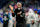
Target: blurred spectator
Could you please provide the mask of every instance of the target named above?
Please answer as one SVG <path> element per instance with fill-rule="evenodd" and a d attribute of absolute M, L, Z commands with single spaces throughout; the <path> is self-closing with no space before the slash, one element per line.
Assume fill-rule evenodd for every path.
<path fill-rule="evenodd" d="M 35 20 L 34 15 L 35 15 L 33 10 L 30 8 L 28 12 L 27 22 L 27 26 L 30 27 L 36 27 L 34 26 L 35 24 Z"/>
<path fill-rule="evenodd" d="M 37 27 L 38 23 L 37 20 L 38 22 L 38 13 L 37 15 L 38 9 L 34 9 L 35 16 L 34 14 L 35 22 L 35 27 Z"/>
<path fill-rule="evenodd" d="M 8 27 L 8 20 L 9 22 L 8 15 L 8 11 L 7 11 L 3 14 L 4 20 L 3 27 Z M 6 18 L 6 19 L 5 20 L 5 18 Z"/>
<path fill-rule="evenodd" d="M 8 14 L 9 18 L 9 20 L 8 27 L 13 27 L 13 21 L 11 9 Z"/>
<path fill-rule="evenodd" d="M 40 9 L 38 9 L 38 22 L 37 27 L 40 27 Z"/>

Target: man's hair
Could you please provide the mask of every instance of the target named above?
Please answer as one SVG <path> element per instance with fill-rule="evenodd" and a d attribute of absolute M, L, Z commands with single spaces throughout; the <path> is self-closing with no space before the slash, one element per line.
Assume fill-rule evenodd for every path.
<path fill-rule="evenodd" d="M 17 2 L 17 6 L 18 4 L 22 5 L 22 3 L 21 2 Z"/>

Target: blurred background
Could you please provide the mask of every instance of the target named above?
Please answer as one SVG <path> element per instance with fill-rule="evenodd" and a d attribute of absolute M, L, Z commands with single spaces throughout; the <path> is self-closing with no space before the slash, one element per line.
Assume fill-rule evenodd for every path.
<path fill-rule="evenodd" d="M 3 10 L 8 9 L 9 5 L 9 4 L 13 4 L 11 5 L 18 3 L 16 2 L 21 2 L 23 6 L 24 9 L 25 7 L 25 10 L 28 10 L 29 7 L 33 8 L 37 8 L 40 9 L 40 0 L 0 0 L 0 9 L 5 9 Z"/>
<path fill-rule="evenodd" d="M 3 20 L 3 13 L 7 12 L 10 8 L 9 8 L 9 5 L 12 5 L 14 7 L 15 10 L 17 8 L 17 5 L 16 5 L 17 2 L 21 2 L 22 3 L 22 8 L 25 9 L 25 12 L 28 12 L 28 10 L 29 8 L 35 9 L 35 8 L 40 9 L 40 0 L 0 0 L 0 18 L 1 18 L 1 20 L 0 21 L 2 22 L 0 23 L 0 27 L 1 27 L 1 25 L 3 25 L 3 21 L 1 21 L 1 20 Z M 5 17 L 6 15 L 4 15 Z M 8 18 L 8 17 L 7 17 Z M 1 24 L 2 23 L 2 24 Z"/>

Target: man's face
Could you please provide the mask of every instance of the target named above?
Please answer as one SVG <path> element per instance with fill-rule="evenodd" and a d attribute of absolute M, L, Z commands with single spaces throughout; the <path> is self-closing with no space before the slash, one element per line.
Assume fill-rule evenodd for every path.
<path fill-rule="evenodd" d="M 37 11 L 34 12 L 37 13 Z"/>
<path fill-rule="evenodd" d="M 4 13 L 8 14 L 8 10 L 7 12 Z"/>
<path fill-rule="evenodd" d="M 20 3 L 16 6 L 19 8 L 21 8 L 22 5 Z"/>

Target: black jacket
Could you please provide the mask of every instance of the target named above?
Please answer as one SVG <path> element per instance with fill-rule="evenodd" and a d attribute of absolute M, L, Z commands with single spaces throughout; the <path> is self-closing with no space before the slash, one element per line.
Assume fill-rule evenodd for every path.
<path fill-rule="evenodd" d="M 19 10 L 17 9 L 13 12 L 15 13 L 12 13 L 13 18 L 16 14 L 16 20 L 16 21 L 20 23 L 24 21 L 25 21 L 25 14 L 24 9 Z M 18 16 L 17 13 L 19 12 L 22 11 L 21 15 L 24 17 L 21 17 L 20 14 Z"/>

